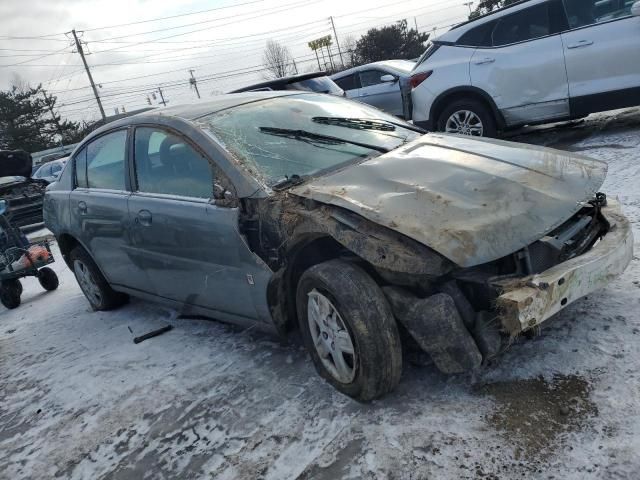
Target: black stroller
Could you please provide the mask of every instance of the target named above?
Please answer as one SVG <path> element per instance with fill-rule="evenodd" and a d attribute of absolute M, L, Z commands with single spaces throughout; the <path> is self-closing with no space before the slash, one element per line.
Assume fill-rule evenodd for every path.
<path fill-rule="evenodd" d="M 42 287 L 48 291 L 55 290 L 59 284 L 58 277 L 52 269 L 46 266 L 54 262 L 49 243 L 45 241 L 30 243 L 20 229 L 13 226 L 4 214 L 5 208 L 5 202 L 0 199 L 0 301 L 7 309 L 13 309 L 19 306 L 21 302 L 22 285 L 19 279 L 28 276 L 33 276 L 37 277 Z"/>

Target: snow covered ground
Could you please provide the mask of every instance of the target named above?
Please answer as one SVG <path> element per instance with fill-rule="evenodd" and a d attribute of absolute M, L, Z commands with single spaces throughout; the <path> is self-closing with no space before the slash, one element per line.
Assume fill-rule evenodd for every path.
<path fill-rule="evenodd" d="M 54 265 L 61 279 L 60 289 L 46 295 L 33 279 L 24 281 L 23 305 L 14 311 L 0 311 L 0 478 L 7 479 L 199 478 L 332 479 L 339 478 L 440 479 L 487 478 L 638 479 L 640 458 L 640 260 L 635 257 L 626 273 L 607 288 L 566 308 L 538 337 L 517 341 L 497 363 L 472 374 L 446 377 L 431 367 L 407 367 L 398 390 L 381 400 L 363 406 L 335 392 L 316 375 L 310 360 L 299 345 L 284 345 L 276 338 L 210 321 L 179 319 L 174 312 L 135 300 L 121 310 L 106 313 L 92 312 L 62 260 Z M 611 167 L 603 191 L 620 198 L 640 240 L 640 111 L 630 110 L 600 116 L 566 126 L 537 128 L 515 136 L 514 140 L 558 146 L 608 161 Z M 135 346 L 131 338 L 170 323 L 176 328 L 170 332 Z"/>

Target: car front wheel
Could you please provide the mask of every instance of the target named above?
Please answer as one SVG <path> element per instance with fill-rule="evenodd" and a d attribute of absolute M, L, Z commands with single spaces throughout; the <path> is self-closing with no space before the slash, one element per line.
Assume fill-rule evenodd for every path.
<path fill-rule="evenodd" d="M 70 256 L 70 262 L 77 281 L 85 296 L 94 310 L 110 310 L 119 307 L 128 300 L 126 295 L 116 292 L 112 289 L 91 257 L 82 247 L 78 246 L 71 251 Z"/>
<path fill-rule="evenodd" d="M 399 381 L 402 369 L 402 352 L 399 334 L 391 309 L 381 289 L 366 272 L 354 264 L 339 260 L 332 260 L 311 267 L 302 275 L 297 288 L 297 312 L 303 338 L 319 374 L 341 392 L 360 401 L 369 401 L 391 391 Z"/>
<path fill-rule="evenodd" d="M 476 100 L 470 99 L 463 99 L 453 103 L 445 108 L 438 118 L 437 125 L 437 129 L 442 132 L 472 136 L 487 137 L 495 137 L 497 133 L 496 124 L 491 111 L 482 103 Z"/>

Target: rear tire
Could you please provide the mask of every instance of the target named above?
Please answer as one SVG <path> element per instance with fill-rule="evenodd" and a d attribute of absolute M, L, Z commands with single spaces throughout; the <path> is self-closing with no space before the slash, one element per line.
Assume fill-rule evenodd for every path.
<path fill-rule="evenodd" d="M 8 309 L 15 309 L 20 305 L 21 301 L 22 286 L 20 281 L 18 279 L 9 280 L 3 281 L 0 287 L 0 302 Z"/>
<path fill-rule="evenodd" d="M 78 246 L 71 251 L 69 256 L 71 265 L 79 285 L 85 296 L 94 310 L 102 311 L 114 309 L 126 303 L 128 297 L 112 289 L 91 257 L 84 248 Z"/>
<path fill-rule="evenodd" d="M 302 276 L 298 284 L 296 303 L 301 333 L 318 373 L 339 391 L 357 400 L 365 402 L 381 396 L 393 390 L 400 380 L 402 369 L 402 348 L 397 326 L 390 307 L 381 289 L 365 271 L 353 264 L 342 260 L 332 260 L 311 267 Z"/>
<path fill-rule="evenodd" d="M 469 98 L 463 98 L 452 103 L 443 110 L 437 120 L 437 130 L 443 132 L 484 137 L 496 137 L 497 133 L 496 122 L 492 111 L 482 102 Z"/>
<path fill-rule="evenodd" d="M 52 291 L 58 288 L 59 284 L 59 280 L 55 272 L 51 268 L 47 267 L 42 267 L 38 272 L 38 278 L 39 282 L 44 289 L 48 291 Z"/>

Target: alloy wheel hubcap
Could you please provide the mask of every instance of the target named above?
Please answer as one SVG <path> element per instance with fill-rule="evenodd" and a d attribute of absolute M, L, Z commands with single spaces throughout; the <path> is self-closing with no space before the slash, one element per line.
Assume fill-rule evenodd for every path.
<path fill-rule="evenodd" d="M 445 131 L 448 133 L 453 133 L 474 136 L 483 136 L 483 125 L 478 115 L 471 111 L 467 110 L 460 110 L 462 111 L 457 111 L 450 116 L 447 121 L 445 127 Z"/>
<path fill-rule="evenodd" d="M 74 272 L 81 288 L 89 300 L 94 304 L 99 305 L 102 300 L 102 296 L 100 290 L 91 273 L 85 264 L 79 260 L 75 260 L 74 265 Z"/>
<path fill-rule="evenodd" d="M 357 360 L 353 342 L 350 334 L 337 310 L 326 296 L 314 289 L 308 295 L 308 321 L 313 343 L 317 353 L 328 372 L 339 382 L 347 384 L 352 382 L 355 377 Z"/>

